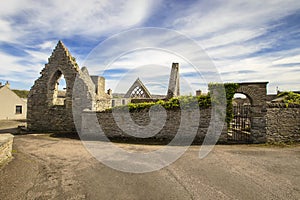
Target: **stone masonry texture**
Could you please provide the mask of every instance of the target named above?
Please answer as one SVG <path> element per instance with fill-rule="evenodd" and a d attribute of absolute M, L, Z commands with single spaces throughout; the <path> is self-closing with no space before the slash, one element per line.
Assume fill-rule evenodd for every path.
<path fill-rule="evenodd" d="M 103 111 L 111 107 L 111 92 L 105 93 L 105 81 L 104 77 L 90 76 L 86 67 L 80 69 L 74 58 L 60 40 L 41 73 L 41 77 L 36 80 L 29 93 L 28 102 L 27 122 L 29 131 L 52 132 L 76 132 L 96 134 L 94 127 L 95 121 L 99 124 L 106 135 L 110 138 L 123 138 L 132 139 L 133 137 L 121 130 L 115 121 L 112 113 Z M 239 87 L 235 92 L 244 94 L 249 98 L 251 106 L 250 111 L 251 131 L 251 141 L 254 143 L 275 142 L 300 142 L 300 106 L 292 105 L 287 108 L 281 104 L 267 104 L 266 86 L 267 82 L 252 82 L 248 83 L 239 83 Z M 211 108 L 200 109 L 200 114 L 197 125 L 192 123 L 196 120 L 188 120 L 193 116 L 188 111 L 185 115 L 186 119 L 182 119 L 182 114 L 180 110 L 168 110 L 165 124 L 157 134 L 149 139 L 171 141 L 176 135 L 179 129 L 188 137 L 195 129 L 197 133 L 194 142 L 201 143 L 207 135 L 209 128 L 215 130 L 211 121 Z M 176 96 L 180 96 L 179 83 L 179 63 L 173 63 L 170 78 L 167 99 Z M 147 126 L 150 122 L 149 113 L 144 111 L 130 113 L 130 116 L 135 123 L 141 126 Z M 223 122 L 223 129 L 221 135 L 218 141 L 221 143 L 227 143 L 227 124 Z M 58 91 L 58 81 L 63 75 L 66 82 L 66 92 Z M 125 119 L 119 123 L 127 129 L 134 133 L 137 126 L 127 123 Z M 159 111 L 155 116 L 159 119 L 164 119 Z M 182 122 L 186 123 L 184 127 L 179 127 Z M 96 121 L 92 117 L 96 116 Z"/>
<path fill-rule="evenodd" d="M 75 59 L 61 41 L 59 41 L 43 70 L 41 72 L 41 77 L 36 80 L 30 91 L 28 98 L 28 108 L 27 119 L 28 129 L 31 131 L 40 131 L 47 132 L 51 131 L 68 132 L 75 132 L 76 128 L 74 122 L 79 125 L 78 129 L 80 129 L 81 121 L 81 113 L 83 109 L 97 110 L 101 110 L 100 106 L 97 106 L 97 103 L 107 106 L 104 109 L 110 106 L 110 99 L 108 95 L 103 95 L 100 89 L 103 88 L 104 80 L 100 78 L 98 82 L 103 85 L 98 86 L 94 84 L 85 67 L 81 70 L 75 60 Z M 58 90 L 57 82 L 63 74 L 67 85 L 66 86 L 65 99 L 58 99 Z"/>
<path fill-rule="evenodd" d="M 1 134 L 0 137 L 0 164 L 6 162 L 12 155 L 12 150 L 13 138 L 14 136 L 10 134 Z"/>
<path fill-rule="evenodd" d="M 283 142 L 287 143 L 292 142 L 300 142 L 300 105 L 289 105 L 287 108 L 285 104 L 277 103 L 270 103 L 269 105 L 268 103 L 267 114 L 267 134 L 268 142 Z"/>

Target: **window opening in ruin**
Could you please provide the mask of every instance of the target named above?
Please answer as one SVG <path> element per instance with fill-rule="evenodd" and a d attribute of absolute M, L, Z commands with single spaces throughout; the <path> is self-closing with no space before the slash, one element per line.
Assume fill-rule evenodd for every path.
<path fill-rule="evenodd" d="M 52 104 L 55 105 L 65 105 L 66 93 L 67 92 L 66 90 L 67 86 L 65 78 L 61 71 L 58 70 L 54 75 L 53 80 L 51 84 L 54 85 L 51 91 L 52 91 L 53 95 Z"/>
<path fill-rule="evenodd" d="M 137 86 L 132 92 L 130 96 L 132 98 L 146 98 L 146 95 L 144 91 L 141 87 Z"/>
<path fill-rule="evenodd" d="M 115 107 L 115 100 L 113 98 L 112 103 L 112 107 Z"/>

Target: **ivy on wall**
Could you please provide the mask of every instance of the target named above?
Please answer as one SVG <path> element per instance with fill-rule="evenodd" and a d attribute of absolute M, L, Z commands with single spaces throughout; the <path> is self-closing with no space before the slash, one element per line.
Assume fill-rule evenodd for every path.
<path fill-rule="evenodd" d="M 129 108 L 129 112 L 136 112 L 140 111 L 149 110 L 151 106 L 159 105 L 163 107 L 167 110 L 174 110 L 182 108 L 185 109 L 202 108 L 202 109 L 211 107 L 212 103 L 216 103 L 214 104 L 217 105 L 223 102 L 224 96 L 219 94 L 221 94 L 225 92 L 226 96 L 226 117 L 225 119 L 228 125 L 233 118 L 233 107 L 232 100 L 235 93 L 239 86 L 237 83 L 227 83 L 223 84 L 217 83 L 209 83 L 209 90 L 211 92 L 206 95 L 194 96 L 185 96 L 175 97 L 168 100 L 167 101 L 163 100 L 159 100 L 156 102 L 132 103 L 125 106 L 121 106 L 112 108 L 113 109 L 120 109 Z M 217 93 L 220 95 L 211 95 L 211 93 Z M 216 97 L 213 99 L 210 97 L 212 96 Z M 106 111 L 110 111 L 110 109 Z"/>
<path fill-rule="evenodd" d="M 226 115 L 225 120 L 229 126 L 229 124 L 233 118 L 233 106 L 232 102 L 234 95 L 239 87 L 239 84 L 235 83 L 224 83 L 226 84 L 218 83 L 211 83 L 208 85 L 210 92 L 215 93 L 217 93 L 217 95 L 213 96 L 216 98 L 211 100 L 217 105 L 221 103 L 225 103 L 224 100 L 224 91 L 226 95 Z"/>

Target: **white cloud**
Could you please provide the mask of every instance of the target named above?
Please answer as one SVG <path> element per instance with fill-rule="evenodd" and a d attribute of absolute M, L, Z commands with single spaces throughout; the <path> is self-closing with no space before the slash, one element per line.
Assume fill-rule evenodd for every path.
<path fill-rule="evenodd" d="M 198 2 L 186 9 L 181 9 L 175 14 L 174 18 L 168 21 L 175 28 L 193 38 L 205 49 L 216 65 L 222 76 L 223 80 L 229 82 L 254 81 L 270 81 L 272 88 L 274 84 L 281 85 L 286 89 L 297 86 L 299 89 L 300 85 L 296 81 L 300 74 L 300 65 L 296 63 L 300 63 L 300 52 L 296 50 L 290 49 L 286 51 L 277 50 L 278 52 L 274 52 L 255 54 L 257 52 L 263 52 L 264 49 L 271 49 L 280 44 L 278 40 L 284 35 L 278 35 L 268 36 L 269 32 L 281 25 L 280 19 L 297 12 L 300 8 L 300 1 L 282 1 L 278 0 L 276 1 L 214 1 L 204 1 Z M 286 64 L 291 64 L 296 64 L 290 69 L 294 72 L 287 71 Z M 286 35 L 291 34 L 282 30 Z M 290 83 L 289 87 L 287 83 Z"/>
<path fill-rule="evenodd" d="M 187 9 L 184 9 L 177 13 L 175 21 L 173 20 L 172 26 L 181 31 L 193 37 L 206 36 L 210 34 L 218 33 L 222 34 L 222 31 L 227 31 L 231 29 L 242 28 L 251 28 L 260 29 L 265 27 L 270 21 L 274 21 L 290 14 L 298 9 L 300 5 L 299 1 L 292 0 L 288 1 L 272 0 L 262 2 L 257 0 L 249 1 L 238 1 L 232 0 L 230 1 L 215 1 L 211 2 L 203 1 L 194 4 Z"/>
<path fill-rule="evenodd" d="M 263 49 L 270 47 L 276 43 L 280 35 L 276 38 L 266 37 L 263 39 L 256 39 L 260 36 L 267 35 L 269 31 L 279 25 L 277 20 L 281 19 L 291 14 L 300 9 L 300 2 L 291 0 L 289 1 L 248 1 L 234 1 L 212 2 L 199 2 L 191 6 L 187 9 L 183 9 L 178 12 L 171 26 L 191 37 L 195 38 L 198 43 L 206 50 L 211 57 L 217 60 L 232 57 L 247 56 L 252 53 L 258 52 Z"/>
<path fill-rule="evenodd" d="M 220 46 L 224 45 L 233 44 L 231 43 L 239 44 L 246 41 L 257 37 L 266 33 L 266 30 L 262 28 L 263 29 L 253 29 L 255 30 L 247 29 L 236 29 L 220 33 L 213 35 L 207 39 L 202 40 L 201 43 L 206 49 L 208 48 Z"/>
<path fill-rule="evenodd" d="M 135 0 L 126 2 L 122 1 L 111 1 L 105 0 L 100 1 L 96 0 L 92 0 L 80 1 L 82 0 L 64 1 L 56 0 L 39 2 L 32 0 L 24 0 L 18 5 L 16 1 L 1 3 L 0 23 L 1 30 L 7 30 L 4 34 L 6 36 L 15 36 L 15 38 L 3 38 L 3 41 L 16 41 L 21 38 L 23 39 L 23 44 L 27 40 L 31 42 L 38 38 L 45 39 L 48 37 L 72 37 L 78 35 L 82 36 L 99 37 L 111 32 L 123 30 L 142 23 L 148 16 L 155 4 L 145 0 Z"/>
<path fill-rule="evenodd" d="M 275 86 L 280 86 L 281 90 L 289 90 L 293 89 L 300 88 L 299 76 L 300 72 L 300 68 L 299 59 L 300 49 L 292 49 L 290 50 L 280 51 L 276 53 L 274 52 L 257 56 L 238 59 L 226 59 L 215 61 L 217 67 L 222 75 L 222 79 L 226 82 L 265 81 L 269 81 L 269 92 L 275 93 Z"/>
<path fill-rule="evenodd" d="M 47 62 L 47 58 L 49 58 L 51 54 L 48 53 L 50 52 L 45 51 L 47 52 L 37 51 L 29 50 L 25 50 L 25 52 L 29 54 L 30 58 L 30 62 L 35 63 L 45 63 Z"/>
<path fill-rule="evenodd" d="M 37 55 L 34 53 L 30 55 L 25 59 L 17 56 L 13 56 L 6 53 L 0 51 L 1 71 L 0 78 L 4 81 L 12 81 L 16 82 L 21 83 L 20 85 L 24 84 L 24 87 L 30 87 L 33 83 L 33 81 L 39 77 L 39 73 L 44 64 L 40 63 L 35 63 L 36 61 L 40 59 L 35 60 Z M 27 61 L 32 61 L 33 63 L 29 62 Z M 24 89 L 26 88 L 21 88 Z"/>
<path fill-rule="evenodd" d="M 297 62 L 300 66 L 300 50 L 298 55 L 286 57 L 274 60 L 272 63 L 275 65 L 293 64 L 297 64 Z"/>
<path fill-rule="evenodd" d="M 43 50 L 51 50 L 56 46 L 57 42 L 56 40 L 50 40 L 52 41 L 47 40 L 47 41 L 42 42 L 44 43 L 38 44 L 37 43 L 36 48 Z"/>
<path fill-rule="evenodd" d="M 171 2 L 169 7 L 161 1 L 131 1 L 85 0 L 64 1 L 56 0 L 48 1 L 22 0 L 13 0 L 0 3 L 0 42 L 13 44 L 24 50 L 28 55 L 24 57 L 13 56 L 4 51 L 0 56 L 2 76 L 12 80 L 17 80 L 16 72 L 21 72 L 23 77 L 20 81 L 36 79 L 45 62 L 50 55 L 58 39 L 67 39 L 72 43 L 78 44 L 83 43 L 87 40 L 92 41 L 99 38 L 104 38 L 118 32 L 141 26 L 154 15 L 157 9 L 165 6 L 164 15 L 157 23 L 164 27 L 174 28 L 195 40 L 208 54 L 219 70 L 223 74 L 222 79 L 226 81 L 254 81 L 269 80 L 285 88 L 294 87 L 300 74 L 299 66 L 300 58 L 300 49 L 292 49 L 268 53 L 256 54 L 265 49 L 270 49 L 278 44 L 281 35 L 268 35 L 273 29 L 280 26 L 281 19 L 300 10 L 300 1 L 293 0 L 245 1 L 199 1 L 191 4 L 176 2 Z M 182 74 L 191 74 L 196 71 L 187 62 L 184 57 L 196 61 L 199 68 L 209 70 L 210 61 L 198 51 L 187 45 L 182 38 L 177 38 L 167 34 L 163 35 L 153 31 L 152 33 L 130 36 L 120 41 L 115 36 L 115 41 L 100 49 L 98 53 L 101 59 L 90 60 L 84 63 L 80 58 L 86 57 L 82 51 L 75 52 L 71 49 L 72 54 L 77 58 L 79 64 L 87 65 L 91 74 L 100 72 L 106 65 L 105 60 L 124 49 L 132 49 L 136 46 L 148 47 L 157 46 L 167 50 L 172 49 L 174 53 L 166 51 L 165 52 L 157 50 L 156 53 L 145 53 L 137 52 L 124 55 L 114 63 L 113 68 L 133 69 L 142 66 L 153 65 L 162 66 L 170 70 L 172 62 L 180 62 Z M 156 92 L 162 89 L 162 77 L 168 82 L 169 70 L 146 70 L 144 74 L 139 70 L 133 71 L 138 75 L 143 75 L 145 82 L 151 83 L 148 88 Z M 193 89 L 198 89 L 200 82 L 198 77 L 189 77 L 188 79 Z M 114 78 L 123 75 L 119 72 L 110 75 L 107 86 L 115 85 Z M 131 39 L 136 40 L 134 44 L 126 41 Z M 300 30 L 289 30 L 295 34 Z M 134 82 L 136 77 L 132 76 Z"/>
<path fill-rule="evenodd" d="M 0 18 L 0 41 L 13 41 L 14 43 L 15 39 L 15 38 L 18 34 L 19 33 L 14 33 L 10 23 L 7 21 Z"/>
<path fill-rule="evenodd" d="M 6 54 L 3 52 L 0 53 L 1 67 L 1 75 L 6 75 L 10 74 L 11 71 L 18 72 L 16 71 L 21 71 L 24 69 L 18 63 L 18 61 L 21 61 L 21 59 L 17 57 Z"/>
<path fill-rule="evenodd" d="M 108 34 L 132 27 L 140 24 L 144 21 L 159 2 L 153 3 L 145 0 L 141 0 L 124 2 L 124 1 L 93 0 L 79 1 L 81 0 L 65 1 L 56 0 L 48 1 L 44 1 L 24 0 L 22 1 L 14 0 L 6 2 L 0 3 L 0 43 L 7 43 L 11 45 L 15 45 L 20 49 L 22 49 L 29 55 L 25 56 L 17 56 L 9 55 L 11 50 L 7 49 L 3 49 L 3 53 L 0 60 L 1 68 L 1 77 L 9 80 L 13 80 L 17 81 L 16 72 L 22 74 L 23 78 L 19 78 L 19 81 L 30 80 L 28 81 L 33 82 L 32 74 L 35 80 L 39 76 L 38 73 L 43 67 L 56 44 L 58 39 L 67 38 L 75 38 L 79 35 L 82 39 L 86 37 L 93 38 L 98 38 Z M 26 70 L 34 71 L 34 73 L 27 73 Z M 78 56 L 74 52 L 73 56 Z"/>

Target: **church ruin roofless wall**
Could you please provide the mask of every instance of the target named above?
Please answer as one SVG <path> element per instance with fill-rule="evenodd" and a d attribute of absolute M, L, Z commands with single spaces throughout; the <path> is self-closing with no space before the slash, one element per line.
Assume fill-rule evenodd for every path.
<path fill-rule="evenodd" d="M 41 72 L 41 77 L 36 80 L 29 93 L 28 102 L 27 122 L 29 131 L 51 132 L 49 131 L 62 132 L 75 132 L 77 129 L 88 133 L 91 128 L 91 114 L 97 114 L 96 118 L 102 126 L 107 135 L 111 137 L 129 137 L 118 128 L 112 118 L 111 113 L 101 112 L 111 106 L 111 92 L 105 94 L 105 79 L 101 77 L 89 75 L 87 68 L 80 69 L 75 60 L 61 41 L 59 41 L 43 70 Z M 267 82 L 254 82 L 252 83 L 239 83 L 239 88 L 234 92 L 244 94 L 250 99 L 251 107 L 250 111 L 251 131 L 251 140 L 253 143 L 274 142 L 299 142 L 299 107 L 283 108 L 282 106 L 266 104 L 266 88 Z M 176 133 L 176 129 L 179 118 L 179 113 L 175 111 L 168 111 L 168 116 L 166 124 L 162 130 L 155 137 L 155 139 L 171 139 Z M 196 138 L 196 141 L 201 142 L 205 136 L 207 130 L 209 126 L 211 113 L 210 109 L 201 110 L 201 116 Z M 168 97 L 179 96 L 179 72 L 178 63 L 173 63 L 168 92 Z M 132 113 L 133 118 L 145 125 L 148 123 L 147 113 Z M 66 82 L 66 87 L 64 92 L 58 90 L 58 81 L 63 76 Z M 225 123 L 219 142 L 227 142 L 227 128 Z"/>
<path fill-rule="evenodd" d="M 81 119 L 80 115 L 73 117 L 72 107 L 76 104 L 79 113 L 83 109 L 87 108 L 91 110 L 99 110 L 106 109 L 106 106 L 110 104 L 110 96 L 99 90 L 104 88 L 101 86 L 95 85 L 86 68 L 80 69 L 74 58 L 61 41 L 59 41 L 43 70 L 41 72 L 41 77 L 36 80 L 30 91 L 28 98 L 28 108 L 27 119 L 28 129 L 31 131 L 58 131 L 63 132 L 65 131 L 72 132 L 76 131 L 74 121 L 78 121 L 77 125 L 81 123 Z M 60 95 L 61 91 L 58 91 L 58 81 L 63 76 L 66 82 L 65 95 L 62 99 Z M 73 96 L 74 82 L 77 91 Z M 103 85 L 105 80 L 99 78 L 99 82 Z M 102 107 L 97 106 L 97 101 L 101 102 Z M 87 100 L 90 103 L 82 102 Z M 85 106 L 81 108 L 80 105 L 84 105 Z M 93 80 L 97 79 L 95 76 Z"/>

